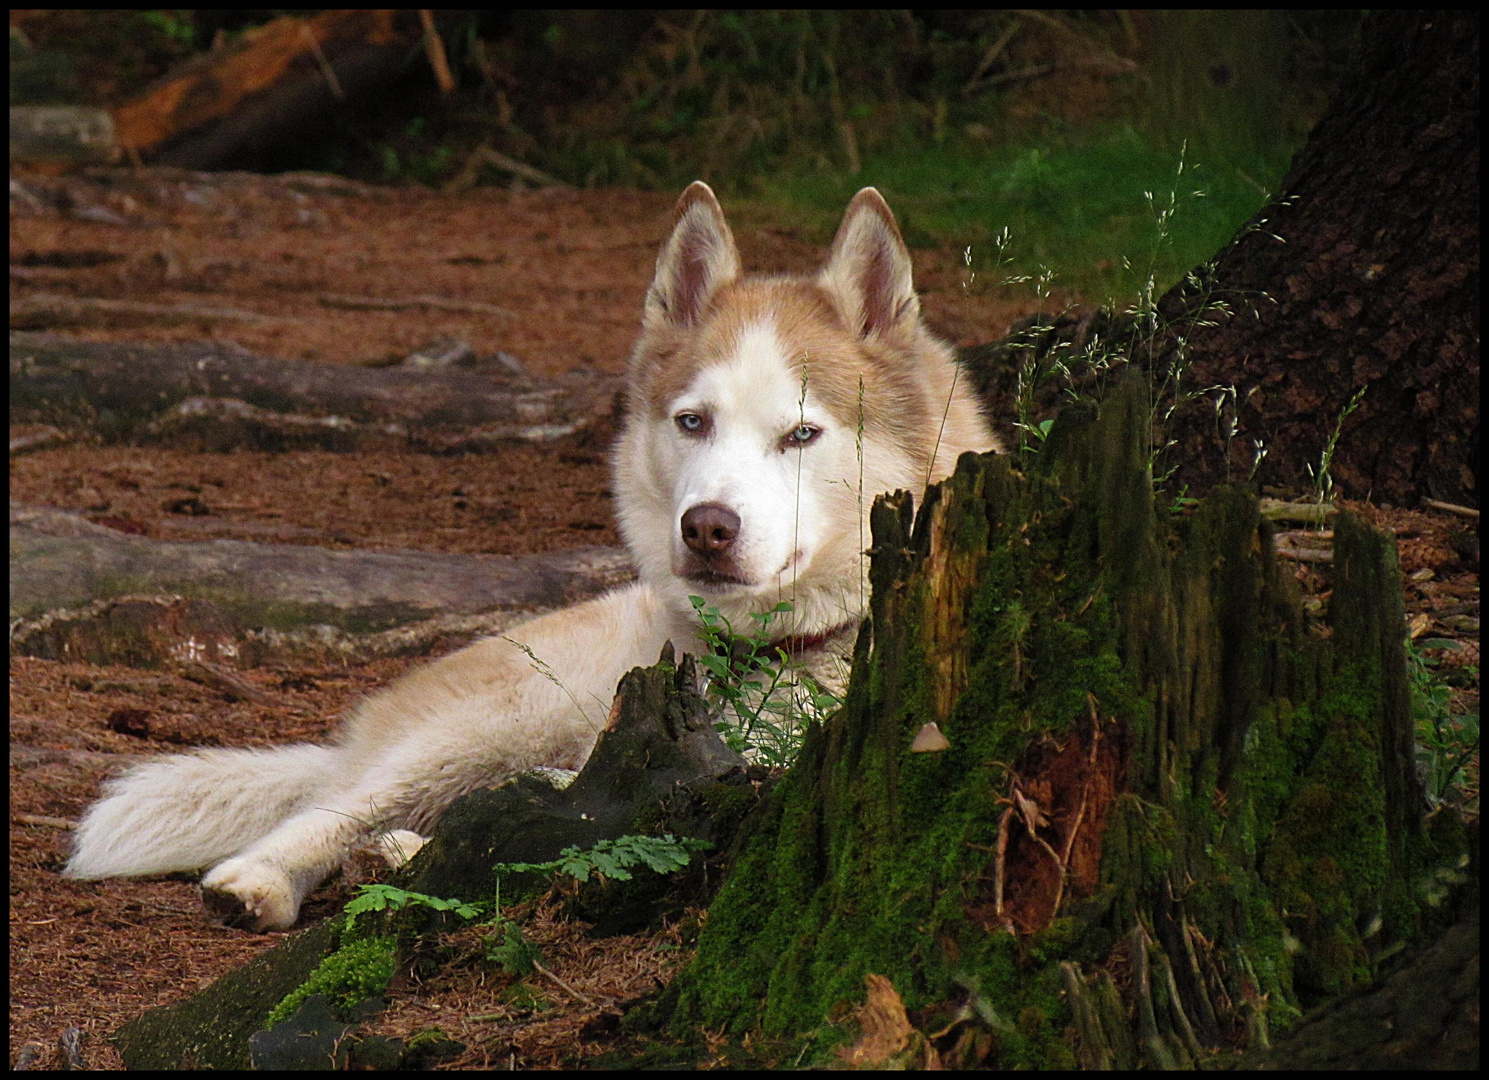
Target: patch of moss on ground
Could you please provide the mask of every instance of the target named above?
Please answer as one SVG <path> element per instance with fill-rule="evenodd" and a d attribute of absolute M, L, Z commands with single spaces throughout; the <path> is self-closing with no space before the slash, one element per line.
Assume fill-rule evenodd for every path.
<path fill-rule="evenodd" d="M 301 985 L 285 997 L 269 1014 L 266 1027 L 270 1028 L 292 1016 L 305 999 L 315 994 L 324 994 L 337 1006 L 348 1009 L 382 992 L 391 980 L 396 969 L 396 936 L 373 936 L 349 941 L 325 958 Z"/>

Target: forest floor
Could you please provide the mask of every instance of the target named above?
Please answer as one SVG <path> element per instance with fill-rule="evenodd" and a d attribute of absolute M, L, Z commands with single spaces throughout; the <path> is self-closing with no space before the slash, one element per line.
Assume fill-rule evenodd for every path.
<path fill-rule="evenodd" d="M 52 296 L 149 304 L 175 314 L 104 315 L 46 327 L 96 341 L 229 341 L 257 354 L 348 365 L 387 365 L 440 338 L 464 339 L 480 355 L 511 353 L 539 377 L 582 369 L 623 372 L 658 247 L 670 226 L 671 196 L 627 191 L 471 191 L 456 195 L 320 181 L 144 172 L 123 181 L 42 181 L 11 194 L 11 304 Z M 134 757 L 187 745 L 260 746 L 322 737 L 358 698 L 385 685 L 415 660 L 252 669 L 240 673 L 264 698 L 237 703 L 176 673 L 15 657 L 10 660 L 10 1064 L 62 1066 L 64 1031 L 82 1031 L 81 1060 L 93 1069 L 122 1066 L 108 1034 L 146 1009 L 183 999 L 278 940 L 216 925 L 203 913 L 193 876 L 85 883 L 61 879 L 70 828 L 110 773 Z M 336 547 L 517 555 L 589 544 L 617 544 L 606 446 L 613 424 L 563 440 L 453 458 L 394 452 L 191 453 L 169 449 L 64 443 L 11 457 L 11 501 L 68 509 L 156 539 L 258 539 Z M 436 1027 L 468 1047 L 452 1065 L 551 1067 L 579 1060 L 607 1028 L 605 1001 L 627 1000 L 663 983 L 689 954 L 677 926 L 641 938 L 594 939 L 540 909 L 529 922 L 549 969 L 592 1005 L 535 978 L 526 989 L 477 960 L 450 975 L 451 985 L 396 989 L 379 1030 L 402 1034 Z M 1433 657 L 1451 668 L 1477 667 L 1478 559 L 1467 562 L 1450 537 L 1466 523 L 1446 513 L 1358 507 L 1401 537 L 1402 568 L 1415 635 L 1456 637 Z M 994 340 L 1037 305 L 1033 297 L 965 289 L 962 251 L 936 247 L 913 252 L 927 321 L 959 346 Z M 823 246 L 746 208 L 731 218 L 747 270 L 801 272 L 819 265 Z M 332 914 L 371 871 L 361 863 L 311 896 L 301 925 Z M 409 303 L 397 311 L 347 307 L 346 297 L 397 301 L 435 296 L 467 311 Z M 1454 708 L 1477 710 L 1477 679 L 1455 690 Z M 148 740 L 129 733 L 129 710 L 150 714 Z M 1328 572 L 1300 564 L 1305 586 L 1326 591 Z"/>

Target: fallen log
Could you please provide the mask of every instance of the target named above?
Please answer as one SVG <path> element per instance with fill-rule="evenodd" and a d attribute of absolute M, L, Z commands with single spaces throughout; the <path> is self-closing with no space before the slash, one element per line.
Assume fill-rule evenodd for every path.
<path fill-rule="evenodd" d="M 386 447 L 441 452 L 489 450 L 511 440 L 544 441 L 575 433 L 608 408 L 620 383 L 614 378 L 585 374 L 546 380 L 518 375 L 507 366 L 480 368 L 369 368 L 260 357 L 217 344 L 104 344 L 39 333 L 15 332 L 10 338 L 10 423 L 41 423 L 115 442 L 174 446 L 194 450 L 223 451 L 238 447 L 274 450 L 313 448 L 341 451 Z"/>
<path fill-rule="evenodd" d="M 155 163 L 205 169 L 249 158 L 311 132 L 339 102 L 355 101 L 388 86 L 403 74 L 412 50 L 417 50 L 424 31 L 414 11 L 337 9 L 310 17 L 286 16 L 244 33 L 239 39 L 183 62 L 143 93 L 113 111 L 118 142 L 141 159 Z"/>
<path fill-rule="evenodd" d="M 218 323 L 294 323 L 298 319 L 266 315 L 244 309 L 186 303 L 166 304 L 92 297 L 74 297 L 49 293 L 35 293 L 11 300 L 9 310 L 10 328 L 20 330 L 36 330 L 63 327 L 95 326 L 114 329 L 130 326 L 208 325 Z"/>
<path fill-rule="evenodd" d="M 174 661 L 246 665 L 310 655 L 348 659 L 426 651 L 443 640 L 466 639 L 498 631 L 527 614 L 576 602 L 630 579 L 634 575 L 621 549 L 588 547 L 521 557 L 475 556 L 409 551 L 348 551 L 236 541 L 172 542 L 127 535 L 64 512 L 40 508 L 10 508 L 10 645 L 12 654 L 151 667 Z"/>

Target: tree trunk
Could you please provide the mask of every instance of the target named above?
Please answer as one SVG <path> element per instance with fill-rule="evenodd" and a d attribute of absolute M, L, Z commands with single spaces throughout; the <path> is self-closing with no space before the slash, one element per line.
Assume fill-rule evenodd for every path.
<path fill-rule="evenodd" d="M 1166 437 L 1178 440 L 1169 452 L 1179 465 L 1175 480 L 1197 490 L 1250 473 L 1257 439 L 1267 451 L 1256 478 L 1294 490 L 1311 488 L 1326 444 L 1355 392 L 1365 392 L 1357 410 L 1344 421 L 1332 463 L 1332 480 L 1350 496 L 1412 506 L 1423 496 L 1477 506 L 1479 389 L 1479 15 L 1474 12 L 1376 10 L 1363 23 L 1361 53 L 1332 105 L 1295 159 L 1278 198 L 1221 254 L 1205 289 L 1234 312 L 1214 329 L 1193 331 L 1181 358 L 1174 333 L 1155 359 L 1158 367 L 1185 362 L 1187 388 L 1234 386 L 1240 404 L 1239 429 L 1227 440 L 1208 401 L 1195 402 L 1175 415 Z M 1159 304 L 1163 316 L 1181 328 L 1199 300 L 1195 288 L 1181 283 Z"/>
<path fill-rule="evenodd" d="M 1303 616 L 1294 580 L 1274 559 L 1271 529 L 1250 493 L 1222 486 L 1192 512 L 1155 512 L 1147 466 L 1150 390 L 1134 371 L 1100 409 L 1063 415 L 1028 476 L 1007 456 L 963 457 L 953 478 L 931 490 L 917 515 L 903 492 L 874 505 L 871 616 L 860 635 L 846 707 L 809 737 L 799 760 L 753 821 L 724 890 L 711 908 L 694 964 L 668 990 L 674 1033 L 725 1025 L 830 1061 L 826 1048 L 862 1029 L 860 1043 L 840 1055 L 858 1064 L 1134 1067 L 1187 1065 L 1240 1042 L 1258 1047 L 1310 1003 L 1370 984 L 1380 959 L 1443 917 L 1412 884 L 1432 867 L 1453 866 L 1468 847 L 1460 820 L 1440 812 L 1425 831 L 1401 641 L 1402 605 L 1394 542 L 1345 513 L 1335 527 L 1334 591 L 1325 625 Z"/>

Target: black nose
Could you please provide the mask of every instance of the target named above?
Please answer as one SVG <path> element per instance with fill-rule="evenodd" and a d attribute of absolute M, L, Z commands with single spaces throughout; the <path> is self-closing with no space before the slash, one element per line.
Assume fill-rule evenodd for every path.
<path fill-rule="evenodd" d="M 726 506 L 716 503 L 705 503 L 694 506 L 684 513 L 681 519 L 682 537 L 688 548 L 705 557 L 716 556 L 726 551 L 737 537 L 741 523 L 738 515 Z"/>

